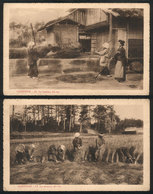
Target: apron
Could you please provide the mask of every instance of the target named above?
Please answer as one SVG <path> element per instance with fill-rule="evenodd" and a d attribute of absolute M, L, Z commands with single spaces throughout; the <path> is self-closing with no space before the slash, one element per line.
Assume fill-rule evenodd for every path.
<path fill-rule="evenodd" d="M 124 68 L 121 61 L 117 61 L 115 68 L 115 72 L 114 75 L 115 73 L 115 78 L 124 78 Z"/>

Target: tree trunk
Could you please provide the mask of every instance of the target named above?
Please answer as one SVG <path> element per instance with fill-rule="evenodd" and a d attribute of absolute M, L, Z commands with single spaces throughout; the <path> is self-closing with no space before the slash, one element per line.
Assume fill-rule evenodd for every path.
<path fill-rule="evenodd" d="M 42 126 L 46 125 L 45 124 L 44 119 L 44 106 L 42 104 Z"/>
<path fill-rule="evenodd" d="M 47 108 L 48 106 L 48 112 L 47 121 L 49 121 L 50 113 L 50 108 L 48 104 Z"/>
<path fill-rule="evenodd" d="M 35 106 L 33 106 L 33 115 L 34 123 L 36 126 L 36 122 L 35 113 Z"/>
<path fill-rule="evenodd" d="M 82 121 L 80 124 L 80 134 L 82 131 Z"/>
<path fill-rule="evenodd" d="M 65 131 L 65 127 L 66 129 L 65 124 L 65 117 L 64 120 L 64 133 Z"/>
<path fill-rule="evenodd" d="M 26 133 L 26 128 L 27 116 L 27 106 L 25 105 L 24 120 L 25 130 Z"/>
<path fill-rule="evenodd" d="M 71 104 L 70 111 L 70 115 L 69 128 L 69 133 L 71 131 L 72 123 L 72 106 Z"/>

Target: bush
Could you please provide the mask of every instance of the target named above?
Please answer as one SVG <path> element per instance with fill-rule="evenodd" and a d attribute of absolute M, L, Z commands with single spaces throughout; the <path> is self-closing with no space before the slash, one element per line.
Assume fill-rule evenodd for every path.
<path fill-rule="evenodd" d="M 25 58 L 27 57 L 27 49 L 25 48 L 10 48 L 9 51 L 9 58 L 12 59 Z"/>
<path fill-rule="evenodd" d="M 57 53 L 52 56 L 55 58 L 73 58 L 81 56 L 80 55 L 80 49 L 76 48 L 64 48 L 66 49 L 62 49 L 56 52 Z"/>

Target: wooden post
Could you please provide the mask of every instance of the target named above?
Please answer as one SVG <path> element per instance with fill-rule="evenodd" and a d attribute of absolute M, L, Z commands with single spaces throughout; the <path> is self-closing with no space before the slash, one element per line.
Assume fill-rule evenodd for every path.
<path fill-rule="evenodd" d="M 24 115 L 24 119 L 25 129 L 25 133 L 27 130 L 26 131 L 27 118 L 27 106 L 25 105 Z"/>
<path fill-rule="evenodd" d="M 112 48 L 112 14 L 110 12 L 109 17 L 109 40 L 110 48 Z"/>
<path fill-rule="evenodd" d="M 33 40 L 36 46 L 35 32 L 34 34 L 34 32 L 32 22 L 30 25 L 31 27 Z"/>

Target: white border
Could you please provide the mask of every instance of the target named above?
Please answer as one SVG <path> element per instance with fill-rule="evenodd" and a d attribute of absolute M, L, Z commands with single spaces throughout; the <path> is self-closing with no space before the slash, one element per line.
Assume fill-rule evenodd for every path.
<path fill-rule="evenodd" d="M 88 100 L 82 99 L 62 99 L 58 100 L 58 99 L 54 100 L 50 99 L 44 100 L 34 100 L 17 99 L 13 100 L 4 100 L 4 113 L 3 122 L 4 120 L 3 135 L 4 139 L 3 144 L 4 149 L 3 154 L 3 183 L 4 181 L 3 189 L 6 191 L 149 191 L 150 187 L 150 110 L 149 106 L 150 104 L 149 100 L 145 99 L 118 99 L 120 100 L 114 99 L 86 99 Z M 9 125 L 10 125 L 9 119 L 10 111 L 9 109 L 10 105 L 27 105 L 29 104 L 64 104 L 83 104 L 92 105 L 101 104 L 106 105 L 104 104 L 117 105 L 138 105 L 143 106 L 144 124 L 143 145 L 144 153 L 143 176 L 143 185 L 59 185 L 32 185 L 34 184 L 28 185 L 13 185 L 9 183 L 10 177 L 10 137 Z"/>
<path fill-rule="evenodd" d="M 150 5 L 147 3 L 50 3 L 52 4 L 46 3 L 14 3 L 8 4 L 10 3 L 4 3 L 4 22 L 3 20 L 4 26 L 4 32 L 3 30 L 4 41 L 3 39 L 4 44 L 3 51 L 4 49 L 3 60 L 4 58 L 3 67 L 4 67 L 3 74 L 4 75 L 3 80 L 3 86 L 4 90 L 3 91 L 5 95 L 52 95 L 56 96 L 65 95 L 85 95 L 83 96 L 90 95 L 149 95 L 149 61 L 150 55 L 149 57 L 150 49 L 150 28 L 149 24 L 150 20 Z M 101 5 L 103 9 L 104 8 L 143 8 L 144 10 L 144 65 L 143 90 L 86 90 L 80 90 L 82 89 L 74 90 L 68 90 L 56 89 L 58 90 L 46 89 L 11 89 L 9 87 L 9 18 L 9 10 L 12 8 L 35 8 L 39 9 L 46 8 L 56 8 L 60 9 L 65 8 L 100 8 Z"/>

